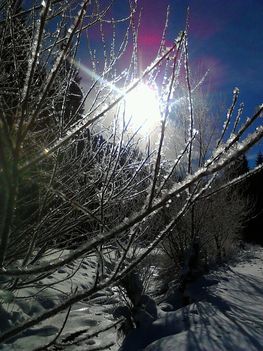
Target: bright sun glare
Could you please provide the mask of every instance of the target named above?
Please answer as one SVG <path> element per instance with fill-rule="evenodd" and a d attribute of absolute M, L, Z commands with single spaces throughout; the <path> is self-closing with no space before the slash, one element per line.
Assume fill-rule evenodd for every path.
<path fill-rule="evenodd" d="M 140 84 L 132 91 L 126 96 L 125 101 L 126 102 L 125 117 L 126 121 L 131 120 L 130 124 L 134 130 L 140 128 L 140 132 L 149 133 L 157 126 L 161 119 L 159 104 L 158 94 L 156 89 L 152 88 L 145 84 Z"/>

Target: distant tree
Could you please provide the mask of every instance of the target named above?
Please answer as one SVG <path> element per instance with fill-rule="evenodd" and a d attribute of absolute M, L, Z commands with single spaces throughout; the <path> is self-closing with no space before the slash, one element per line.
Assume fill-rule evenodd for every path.
<path fill-rule="evenodd" d="M 248 179 L 247 184 L 249 190 L 249 194 L 251 199 L 251 208 L 250 215 L 247 220 L 244 233 L 245 240 L 259 244 L 263 245 L 263 237 L 262 233 L 263 219 L 263 190 L 262 186 L 263 178 L 263 171 L 261 170 Z M 259 151 L 256 158 L 256 167 L 257 167 L 263 164 L 263 157 L 261 152 Z"/>
<path fill-rule="evenodd" d="M 263 162 L 263 156 L 261 152 L 262 151 L 259 151 L 256 158 L 256 166 L 258 166 L 262 164 Z"/>
<path fill-rule="evenodd" d="M 230 180 L 235 178 L 248 172 L 249 171 L 248 162 L 246 156 L 247 155 L 241 155 L 241 156 L 232 162 L 224 171 L 224 176 L 225 178 Z"/>

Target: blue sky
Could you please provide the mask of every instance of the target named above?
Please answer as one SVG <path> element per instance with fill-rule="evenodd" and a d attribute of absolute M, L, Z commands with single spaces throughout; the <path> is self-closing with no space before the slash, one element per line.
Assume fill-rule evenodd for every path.
<path fill-rule="evenodd" d="M 138 0 L 138 7 L 143 8 L 139 40 L 141 60 L 146 65 L 154 55 L 158 49 L 165 20 L 167 6 L 169 5 L 171 9 L 168 39 L 173 40 L 177 35 L 179 31 L 185 28 L 187 8 L 190 7 L 189 46 L 191 69 L 194 77 L 196 71 L 198 76 L 208 68 L 210 72 L 210 93 L 214 100 L 218 99 L 218 105 L 224 101 L 229 105 L 232 99 L 232 91 L 235 86 L 240 88 L 240 101 L 245 103 L 244 116 L 250 116 L 259 104 L 263 103 L 263 0 Z M 113 16 L 121 18 L 128 14 L 128 0 L 114 0 Z M 112 0 L 100 0 L 101 7 L 106 6 Z M 259 149 L 263 152 L 263 142 L 251 153 L 249 157 Z M 31 2 L 24 1 L 25 5 Z M 92 37 L 95 42 L 97 37 Z M 258 123 L 263 123 L 261 119 Z"/>
<path fill-rule="evenodd" d="M 142 24 L 143 35 L 154 36 L 158 37 L 163 25 L 166 8 L 168 4 L 171 6 L 170 27 L 170 39 L 185 26 L 186 8 L 190 6 L 190 19 L 189 38 L 190 56 L 193 64 L 192 69 L 194 71 L 194 63 L 196 62 L 211 70 L 212 74 L 215 70 L 215 87 L 223 92 L 229 91 L 231 93 L 233 87 L 238 86 L 241 91 L 241 95 L 246 101 L 249 108 L 262 102 L 262 95 L 263 85 L 262 81 L 263 73 L 263 0 L 257 0 L 168 0 L 161 0 L 153 2 L 152 0 L 139 0 L 137 3 L 142 5 L 144 9 Z"/>
<path fill-rule="evenodd" d="M 216 103 L 221 104 L 223 100 L 228 107 L 232 100 L 232 92 L 234 87 L 238 87 L 240 91 L 240 101 L 245 103 L 244 117 L 254 114 L 256 106 L 263 103 L 263 0 L 142 0 L 138 0 L 138 6 L 143 8 L 139 41 L 141 60 L 146 66 L 154 56 L 158 48 L 164 24 L 167 6 L 171 9 L 168 39 L 173 40 L 181 30 L 185 28 L 186 16 L 188 5 L 190 9 L 189 38 L 189 46 L 191 69 L 194 77 L 196 71 L 199 76 L 209 68 L 210 74 L 209 81 L 210 93 Z M 115 0 L 113 12 L 115 17 L 121 17 L 128 13 L 127 6 L 129 0 Z M 252 159 L 259 149 L 263 150 L 263 142 L 247 156 Z M 102 0 L 101 4 L 107 4 L 110 0 Z M 258 123 L 263 123 L 261 119 Z"/>
<path fill-rule="evenodd" d="M 240 90 L 240 101 L 245 103 L 244 116 L 250 116 L 255 110 L 256 106 L 263 102 L 263 0 L 166 0 L 160 1 L 140 0 L 137 2 L 145 7 L 142 22 L 143 37 L 152 36 L 157 38 L 163 23 L 167 5 L 171 6 L 170 27 L 169 34 L 171 38 L 180 30 L 184 28 L 187 9 L 188 5 L 190 9 L 189 40 L 189 48 L 191 65 L 193 74 L 195 69 L 199 72 L 210 69 L 210 79 L 211 95 L 218 98 L 218 104 L 223 98 L 227 102 L 231 102 L 233 88 L 237 86 Z M 253 159 L 254 155 L 260 148 L 263 152 L 263 143 L 249 153 L 248 158 Z M 261 119 L 258 123 L 262 123 Z"/>

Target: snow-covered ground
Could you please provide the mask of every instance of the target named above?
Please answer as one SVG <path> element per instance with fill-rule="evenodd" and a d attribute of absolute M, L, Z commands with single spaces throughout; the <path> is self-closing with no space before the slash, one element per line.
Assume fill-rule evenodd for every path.
<path fill-rule="evenodd" d="M 139 350 L 150 351 L 174 351 L 178 350 L 199 351 L 263 351 L 263 248 L 252 247 L 242 254 L 238 263 L 223 267 L 208 275 L 193 286 L 192 291 L 198 300 L 190 305 L 177 310 L 168 312 L 160 311 L 158 320 L 145 330 L 136 330 L 131 333 L 122 347 L 121 351 L 135 351 Z"/>
<path fill-rule="evenodd" d="M 205 351 L 256 351 L 263 350 L 263 248 L 251 247 L 240 256 L 236 262 L 222 267 L 196 282 L 191 288 L 192 294 L 195 298 L 191 305 L 173 311 L 165 312 L 169 306 L 159 308 L 158 318 L 152 325 L 131 331 L 120 349 L 112 313 L 119 303 L 114 289 L 107 289 L 96 294 L 92 301 L 81 302 L 74 305 L 71 310 L 68 320 L 58 341 L 68 345 L 65 350 L 79 351 L 98 350 L 106 346 L 113 351 L 119 350 L 124 351 L 174 351 L 178 350 Z M 2 305 L 0 313 L 0 331 L 13 326 L 20 321 L 50 308 L 62 300 L 63 296 L 75 290 L 76 286 L 83 289 L 90 286 L 95 270 L 94 258 L 77 262 L 79 267 L 75 274 L 69 279 L 64 279 L 74 271 L 75 267 L 68 267 L 59 271 L 49 278 L 51 284 L 49 288 L 46 280 L 42 283 L 47 286 L 42 292 L 40 287 L 21 289 L 13 303 Z M 66 311 L 30 329 L 11 342 L 0 346 L 0 350 L 17 351 L 30 351 L 52 340 L 59 331 L 65 318 Z M 54 281 L 58 282 L 55 289 L 51 288 Z"/>
<path fill-rule="evenodd" d="M 54 317 L 49 319 L 38 325 L 27 330 L 14 339 L 4 344 L 0 345 L 0 350 L 9 351 L 29 351 L 34 350 L 49 343 L 60 332 L 61 328 L 66 320 L 66 322 L 58 342 L 67 345 L 66 350 L 91 350 L 101 348 L 108 345 L 114 351 L 118 349 L 118 345 L 116 341 L 116 330 L 114 326 L 116 322 L 112 316 L 113 311 L 119 303 L 117 296 L 113 289 L 108 288 L 93 295 L 92 301 L 84 301 L 74 304 L 70 311 L 69 318 L 66 319 L 67 311 L 62 312 Z M 37 284 L 29 284 L 26 288 L 22 288 L 16 291 L 13 301 L 7 304 L 0 305 L 0 332 L 7 330 L 22 322 L 55 306 L 64 300 L 68 296 L 73 294 L 76 289 L 81 290 L 89 288 L 93 284 L 96 268 L 96 257 L 89 257 L 75 262 L 75 264 L 70 264 L 65 267 L 61 268 Z M 45 258 L 46 261 L 57 258 L 57 254 L 51 252 L 51 254 Z M 104 332 L 100 332 L 105 329 L 109 329 Z"/>

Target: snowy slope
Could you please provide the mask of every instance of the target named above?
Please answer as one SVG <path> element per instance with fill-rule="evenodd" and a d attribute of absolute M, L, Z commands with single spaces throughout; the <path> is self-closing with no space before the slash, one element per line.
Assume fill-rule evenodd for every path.
<path fill-rule="evenodd" d="M 0 305 L 0 331 L 8 330 L 18 324 L 57 305 L 78 288 L 78 290 L 88 288 L 92 285 L 96 267 L 96 257 L 89 257 L 75 262 L 57 270 L 57 271 L 41 281 L 38 285 L 36 284 L 22 288 L 16 291 L 14 301 L 8 304 L 4 304 Z M 111 289 L 106 289 L 95 294 L 92 300 L 80 302 L 73 305 L 62 333 L 58 341 L 68 345 L 66 350 L 91 350 L 108 345 L 114 346 L 113 351 L 118 349 L 116 342 L 116 331 L 114 327 L 109 329 L 105 333 L 100 333 L 101 330 L 115 324 L 112 313 L 118 304 L 118 300 L 115 292 Z M 59 332 L 64 322 L 67 311 L 63 312 L 27 330 L 15 338 L 0 346 L 0 351 L 31 351 L 50 342 Z M 51 253 L 45 260 L 57 258 L 56 254 Z M 78 342 L 79 338 L 84 341 Z"/>
<path fill-rule="evenodd" d="M 158 318 L 151 326 L 134 330 L 130 333 L 120 349 L 117 340 L 112 313 L 118 304 L 118 299 L 114 290 L 110 289 L 97 293 L 92 301 L 80 302 L 73 306 L 62 334 L 58 341 L 68 346 L 64 350 L 79 351 L 98 350 L 108 345 L 112 351 L 136 351 L 140 350 L 151 351 L 225 351 L 255 351 L 263 350 L 263 248 L 249 248 L 236 263 L 222 268 L 208 275 L 194 284 L 192 288 L 192 294 L 195 298 L 195 302 L 188 306 L 175 311 L 165 312 L 160 309 Z M 2 330 L 15 324 L 20 319 L 27 318 L 46 309 L 50 308 L 62 300 L 64 295 L 78 287 L 84 289 L 90 285 L 95 271 L 95 259 L 85 259 L 76 263 L 79 267 L 75 274 L 69 279 L 65 279 L 75 268 L 70 266 L 60 270 L 50 277 L 50 283 L 58 282 L 54 291 L 50 286 L 40 293 L 34 288 L 21 289 L 15 301 L 9 305 L 5 306 L 1 313 L 0 325 Z M 0 346 L 0 350 L 15 351 L 30 351 L 52 340 L 59 331 L 63 323 L 66 312 L 64 312 L 26 331 L 15 340 Z M 106 330 L 100 333 L 102 329 Z"/>
<path fill-rule="evenodd" d="M 121 349 L 123 351 L 134 351 L 138 350 L 153 351 L 174 351 L 178 350 L 199 351 L 258 351 L 263 350 L 263 248 L 251 248 L 244 253 L 241 261 L 237 264 L 233 264 L 210 274 L 193 286 L 194 295 L 200 300 L 186 307 L 170 312 L 161 312 L 159 319 L 155 321 L 151 327 L 146 330 L 138 330 L 131 333 Z"/>

